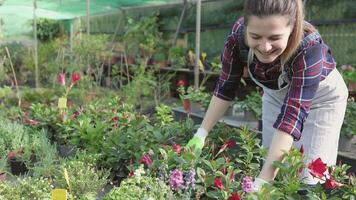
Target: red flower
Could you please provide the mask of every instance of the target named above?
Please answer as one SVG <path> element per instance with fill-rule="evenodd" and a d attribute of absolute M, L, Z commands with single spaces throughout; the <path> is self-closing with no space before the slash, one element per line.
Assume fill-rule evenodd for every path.
<path fill-rule="evenodd" d="M 220 190 L 223 190 L 224 187 L 222 183 L 222 179 L 220 177 L 216 177 L 218 178 L 215 178 L 214 182 L 214 186 Z"/>
<path fill-rule="evenodd" d="M 231 140 L 227 140 L 221 147 L 218 153 L 217 154 L 217 155 L 224 151 L 226 148 L 232 148 L 236 146 L 236 141 L 233 139 L 229 139 Z"/>
<path fill-rule="evenodd" d="M 240 200 L 240 197 L 238 193 L 232 193 L 230 197 L 229 196 L 228 200 Z"/>
<path fill-rule="evenodd" d="M 80 80 L 80 76 L 79 73 L 74 72 L 71 77 L 72 83 L 75 83 Z"/>
<path fill-rule="evenodd" d="M 179 80 L 177 84 L 177 86 L 181 87 L 184 86 L 186 85 L 184 84 L 186 84 L 184 80 Z"/>
<path fill-rule="evenodd" d="M 341 186 L 341 184 L 336 181 L 332 179 L 326 179 L 326 182 L 324 184 L 324 188 L 327 189 L 333 189 L 337 188 Z"/>
<path fill-rule="evenodd" d="M 57 80 L 60 85 L 64 86 L 65 84 L 65 74 L 63 73 L 59 73 L 57 77 Z"/>
<path fill-rule="evenodd" d="M 173 150 L 174 151 L 178 154 L 180 154 L 181 150 L 181 146 L 177 144 L 173 144 L 172 146 Z"/>
<path fill-rule="evenodd" d="M 144 164 L 144 165 L 148 166 L 152 164 L 152 161 L 149 154 L 144 154 L 140 161 L 140 163 Z"/>
<path fill-rule="evenodd" d="M 322 158 L 319 158 L 317 159 L 311 163 L 309 164 L 308 169 L 310 170 L 310 174 L 314 177 L 322 178 L 324 175 L 324 173 L 326 170 L 327 169 L 326 164 L 323 163 L 321 159 Z"/>
<path fill-rule="evenodd" d="M 232 148 L 236 146 L 236 141 L 233 139 L 231 139 L 227 141 L 223 144 L 226 145 L 226 148 Z"/>
<path fill-rule="evenodd" d="M 116 116 L 112 118 L 112 121 L 118 121 L 119 119 L 120 118 Z"/>

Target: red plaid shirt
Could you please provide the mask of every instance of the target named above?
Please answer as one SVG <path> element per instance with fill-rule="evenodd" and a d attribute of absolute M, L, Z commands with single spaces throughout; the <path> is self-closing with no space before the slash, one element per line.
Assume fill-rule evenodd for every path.
<path fill-rule="evenodd" d="M 322 40 L 319 34 L 315 34 L 305 35 L 296 53 L 285 66 L 285 70 L 288 75 L 290 83 L 289 88 L 280 112 L 273 127 L 287 133 L 291 134 L 295 140 L 299 140 L 303 129 L 303 124 L 310 110 L 311 104 L 320 83 L 336 66 L 336 64 L 330 49 Z M 223 52 L 221 56 L 222 68 L 219 79 L 215 88 L 214 95 L 219 98 L 230 101 L 235 98 L 235 94 L 243 72 L 243 67 L 247 62 L 242 58 L 242 49 L 247 48 L 240 37 L 239 31 L 244 28 L 243 18 L 240 18 L 233 26 L 231 34 L 227 38 Z M 277 60 L 274 64 L 265 64 L 260 62 L 255 58 L 249 67 L 250 70 L 255 79 L 265 86 L 272 89 L 278 89 L 278 78 L 281 73 L 278 65 L 281 61 Z"/>

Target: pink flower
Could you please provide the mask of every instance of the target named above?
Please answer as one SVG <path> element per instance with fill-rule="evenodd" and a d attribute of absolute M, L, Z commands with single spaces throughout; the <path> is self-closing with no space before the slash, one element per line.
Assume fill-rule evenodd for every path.
<path fill-rule="evenodd" d="M 229 196 L 228 200 L 240 200 L 240 197 L 238 193 L 232 193 L 230 197 Z"/>
<path fill-rule="evenodd" d="M 218 178 L 215 178 L 214 182 L 214 186 L 220 190 L 223 190 L 224 188 L 223 184 L 222 183 L 222 179 L 220 177 L 216 177 Z"/>
<path fill-rule="evenodd" d="M 172 145 L 173 151 L 174 151 L 178 154 L 180 154 L 181 150 L 181 146 L 178 144 L 174 144 Z"/>
<path fill-rule="evenodd" d="M 242 185 L 242 190 L 247 193 L 252 192 L 253 188 L 253 181 L 251 177 L 247 176 L 243 178 Z"/>
<path fill-rule="evenodd" d="M 184 183 L 183 172 L 181 170 L 177 169 L 176 169 L 172 171 L 170 176 L 170 180 L 169 180 L 171 188 L 174 190 L 176 190 L 180 188 L 184 187 Z"/>
<path fill-rule="evenodd" d="M 150 166 L 152 163 L 152 161 L 149 154 L 144 154 L 140 161 L 140 163 L 145 164 L 143 165 Z"/>
<path fill-rule="evenodd" d="M 71 77 L 72 83 L 75 83 L 80 80 L 80 76 L 79 73 L 74 72 Z"/>
<path fill-rule="evenodd" d="M 326 170 L 327 169 L 326 164 L 323 163 L 321 159 L 322 158 L 319 158 L 317 159 L 311 163 L 309 164 L 308 169 L 310 170 L 310 174 L 314 177 L 322 178 L 324 175 L 324 173 Z"/>
<path fill-rule="evenodd" d="M 65 73 L 59 73 L 57 77 L 57 80 L 60 85 L 65 86 Z"/>
<path fill-rule="evenodd" d="M 184 86 L 185 86 L 185 81 L 183 80 L 179 80 L 177 84 L 177 86 L 181 87 Z"/>

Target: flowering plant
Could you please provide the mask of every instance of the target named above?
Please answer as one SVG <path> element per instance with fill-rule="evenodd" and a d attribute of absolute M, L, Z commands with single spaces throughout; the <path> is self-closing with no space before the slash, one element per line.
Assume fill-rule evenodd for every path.
<path fill-rule="evenodd" d="M 80 76 L 79 73 L 75 72 L 73 74 L 72 72 L 71 78 L 71 82 L 69 86 L 67 87 L 66 87 L 64 97 L 67 97 L 68 94 L 74 85 L 80 80 Z M 59 75 L 58 73 L 57 79 L 58 83 L 62 86 L 66 86 L 66 81 L 65 73 L 60 73 Z"/>
<path fill-rule="evenodd" d="M 185 85 L 185 81 L 181 80 L 179 80 L 177 84 L 177 91 L 181 100 L 184 102 L 186 100 L 197 102 L 201 104 L 205 108 L 207 108 L 209 105 L 211 98 L 212 95 L 208 92 L 205 92 L 205 87 L 201 86 L 198 88 L 197 89 L 192 86 L 190 86 L 186 88 Z"/>

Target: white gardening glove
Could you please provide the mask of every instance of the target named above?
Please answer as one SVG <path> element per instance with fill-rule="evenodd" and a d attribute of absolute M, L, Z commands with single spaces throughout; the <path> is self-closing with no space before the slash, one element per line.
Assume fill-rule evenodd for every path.
<path fill-rule="evenodd" d="M 268 184 L 270 183 L 260 178 L 258 178 L 256 177 L 252 185 L 252 192 L 257 192 L 261 189 L 264 184 Z"/>
<path fill-rule="evenodd" d="M 189 143 L 188 141 L 187 147 L 191 148 L 193 147 L 198 149 L 202 149 L 205 143 L 205 139 L 208 134 L 208 133 L 205 129 L 201 128 L 200 127 L 194 135 L 192 139 L 190 139 Z"/>

